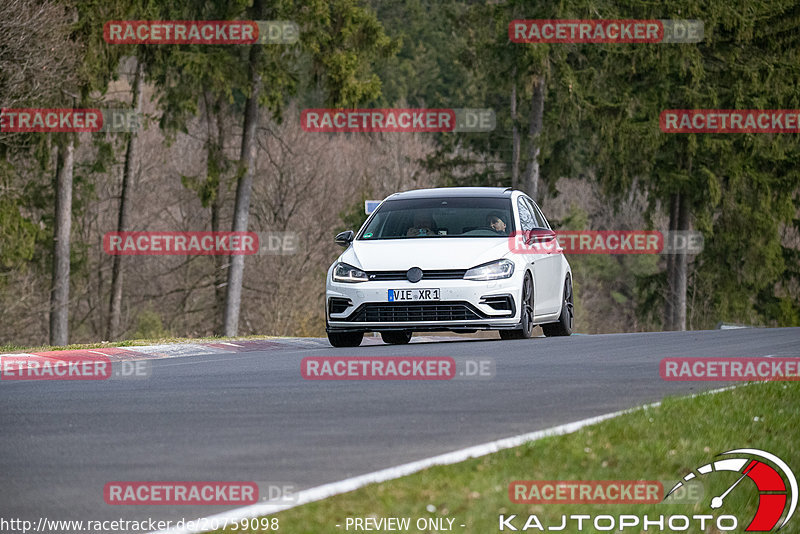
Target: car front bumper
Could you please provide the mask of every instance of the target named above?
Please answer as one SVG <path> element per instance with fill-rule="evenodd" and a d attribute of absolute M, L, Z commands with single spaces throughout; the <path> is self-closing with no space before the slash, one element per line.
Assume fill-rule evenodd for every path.
<path fill-rule="evenodd" d="M 455 280 L 450 279 L 422 280 L 415 284 L 406 280 L 372 281 L 357 283 L 341 283 L 332 281 L 329 272 L 326 290 L 326 322 L 328 332 L 410 330 L 421 331 L 514 329 L 519 323 L 519 305 L 522 283 L 519 272 L 507 279 L 489 281 Z M 415 289 L 440 289 L 440 299 L 433 301 L 411 301 L 389 302 L 389 290 Z M 339 311 L 346 304 L 346 309 Z"/>

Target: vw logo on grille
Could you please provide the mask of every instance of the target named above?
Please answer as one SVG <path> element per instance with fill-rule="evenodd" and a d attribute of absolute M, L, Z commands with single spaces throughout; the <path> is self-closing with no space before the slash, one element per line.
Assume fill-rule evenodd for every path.
<path fill-rule="evenodd" d="M 409 269 L 407 273 L 407 280 L 413 283 L 419 282 L 423 276 L 423 271 L 418 267 L 414 267 Z"/>

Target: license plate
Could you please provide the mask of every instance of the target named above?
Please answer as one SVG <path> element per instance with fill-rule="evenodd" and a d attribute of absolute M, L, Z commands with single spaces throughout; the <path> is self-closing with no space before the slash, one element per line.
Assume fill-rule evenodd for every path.
<path fill-rule="evenodd" d="M 388 302 L 403 301 L 427 301 L 440 300 L 440 288 L 434 289 L 416 289 L 388 290 Z"/>

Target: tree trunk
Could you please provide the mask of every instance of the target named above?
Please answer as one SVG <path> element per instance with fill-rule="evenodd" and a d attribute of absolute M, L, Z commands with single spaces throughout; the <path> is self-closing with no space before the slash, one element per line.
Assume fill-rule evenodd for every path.
<path fill-rule="evenodd" d="M 63 346 L 68 344 L 69 315 L 70 247 L 73 171 L 74 157 L 74 136 L 68 133 L 64 145 L 58 148 L 57 165 L 53 256 L 53 266 L 51 288 L 50 321 L 50 329 L 49 344 L 55 346 Z"/>
<path fill-rule="evenodd" d="M 250 94 L 246 103 L 241 150 L 238 173 L 238 178 L 233 225 L 232 230 L 236 232 L 247 231 L 252 183 L 255 165 L 257 125 L 259 112 L 258 105 L 258 98 L 261 91 L 262 80 L 259 70 L 259 60 L 261 53 L 261 45 L 251 45 L 249 60 L 251 87 Z M 231 255 L 230 260 L 230 267 L 228 273 L 225 309 L 224 331 L 226 336 L 237 336 L 238 329 L 244 268 L 244 255 Z M 256 0 L 254 7 L 256 13 L 260 12 L 260 1 Z"/>
<path fill-rule="evenodd" d="M 224 149 L 225 138 L 224 133 L 224 102 L 216 116 L 217 122 L 217 142 L 214 147 L 214 153 L 208 155 L 216 159 L 215 163 L 217 176 L 216 191 L 211 206 L 211 227 L 213 232 L 221 231 L 220 217 L 224 191 L 223 180 L 227 167 Z M 215 267 L 214 276 L 215 297 L 214 330 L 215 334 L 222 335 L 224 331 L 226 272 L 229 267 L 228 257 L 221 255 L 214 255 L 214 262 Z"/>
<path fill-rule="evenodd" d="M 674 330 L 673 304 L 675 299 L 674 269 L 675 259 L 675 254 L 668 254 L 666 258 L 666 290 L 664 316 L 664 331 L 670 331 Z M 674 233 L 677 229 L 678 215 L 678 206 L 679 194 L 672 194 L 670 199 L 669 216 L 669 229 L 670 235 L 674 235 Z"/>
<path fill-rule="evenodd" d="M 529 139 L 528 162 L 523 183 L 525 189 L 534 200 L 538 202 L 539 168 L 538 158 L 540 151 L 538 140 L 543 124 L 544 96 L 544 86 L 545 82 L 543 76 L 535 76 L 533 83 L 533 95 L 531 105 L 529 132 Z"/>
<path fill-rule="evenodd" d="M 669 255 L 667 259 L 667 294 L 665 304 L 665 331 L 686 331 L 688 256 L 684 251 L 678 251 Z M 673 240 L 677 232 L 684 233 L 690 229 L 690 221 L 689 204 L 684 194 L 674 194 L 671 199 L 670 212 L 670 233 Z"/>
<path fill-rule="evenodd" d="M 686 327 L 687 284 L 688 266 L 688 254 L 684 251 L 675 257 L 675 300 L 673 304 L 673 312 L 674 330 L 685 331 Z M 689 204 L 685 195 L 681 195 L 679 203 L 678 229 L 683 235 L 690 227 Z"/>
<path fill-rule="evenodd" d="M 517 123 L 517 84 L 516 77 L 517 69 L 515 65 L 512 74 L 512 83 L 510 103 L 510 108 L 512 123 L 512 157 L 511 168 L 512 188 L 516 190 L 519 186 L 520 143 L 520 135 Z"/>
<path fill-rule="evenodd" d="M 134 130 L 129 133 L 122 180 L 118 219 L 117 232 L 124 232 L 129 230 L 130 196 L 134 179 L 134 168 L 138 159 L 138 131 Z M 108 322 L 106 339 L 115 341 L 119 336 L 123 287 L 123 255 L 113 255 L 112 280 Z M 142 108 L 143 65 L 139 61 L 135 73 L 132 90 L 132 103 L 138 116 L 141 116 Z"/>

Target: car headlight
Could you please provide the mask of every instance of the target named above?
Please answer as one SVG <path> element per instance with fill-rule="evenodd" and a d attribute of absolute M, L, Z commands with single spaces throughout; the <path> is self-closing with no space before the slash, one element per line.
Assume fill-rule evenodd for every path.
<path fill-rule="evenodd" d="M 333 271 L 332 277 L 334 281 L 339 282 L 353 283 L 358 282 L 363 282 L 368 280 L 367 274 L 363 271 L 348 264 L 340 262 L 335 267 Z"/>
<path fill-rule="evenodd" d="M 512 276 L 514 271 L 514 263 L 506 259 L 496 261 L 469 269 L 464 275 L 464 279 L 482 281 L 502 279 L 508 278 Z"/>

